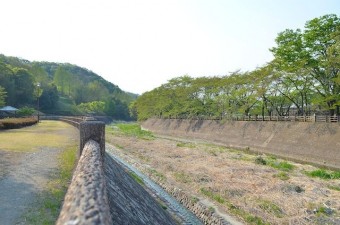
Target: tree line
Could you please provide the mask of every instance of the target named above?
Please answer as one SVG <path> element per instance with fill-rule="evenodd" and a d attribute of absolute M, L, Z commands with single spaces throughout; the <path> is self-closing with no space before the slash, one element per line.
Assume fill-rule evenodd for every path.
<path fill-rule="evenodd" d="M 243 72 L 237 71 L 225 76 L 203 77 L 193 78 L 186 75 L 172 79 L 159 87 L 142 95 L 130 105 L 130 113 L 141 121 L 153 117 L 183 117 L 187 118 L 198 117 L 226 117 L 236 115 L 277 115 L 281 116 L 290 115 L 308 115 L 314 113 L 321 114 L 339 115 L 340 97 L 340 19 L 337 15 L 329 14 L 307 21 L 303 30 L 299 29 L 294 30 L 290 29 L 280 32 L 275 40 L 277 45 L 270 49 L 274 57 L 272 61 L 263 66 L 252 71 Z"/>
<path fill-rule="evenodd" d="M 30 107 L 37 108 L 38 99 L 40 110 L 46 113 L 64 115 L 81 115 L 86 114 L 107 115 L 119 119 L 129 120 L 130 118 L 128 106 L 137 96 L 133 94 L 122 91 L 119 87 L 105 80 L 98 75 L 87 69 L 66 63 L 36 62 L 32 62 L 15 57 L 8 57 L 0 54 L 0 106 L 9 105 L 16 107 Z"/>

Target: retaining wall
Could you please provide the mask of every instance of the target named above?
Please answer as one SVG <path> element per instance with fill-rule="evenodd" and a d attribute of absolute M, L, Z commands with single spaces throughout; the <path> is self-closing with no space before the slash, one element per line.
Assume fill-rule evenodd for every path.
<path fill-rule="evenodd" d="M 230 121 L 194 120 L 160 119 L 150 119 L 142 123 L 143 128 L 147 129 L 161 135 L 168 135 L 176 137 L 199 139 L 208 141 L 234 148 L 249 150 L 255 152 L 273 154 L 285 158 L 297 161 L 306 162 L 335 169 L 340 169 L 340 125 L 337 123 L 322 123 L 284 122 L 262 121 Z"/>
<path fill-rule="evenodd" d="M 173 225 L 177 224 L 175 221 L 147 191 L 140 185 L 105 152 L 105 126 L 104 122 L 92 121 L 81 122 L 81 120 L 69 118 L 55 118 L 71 124 L 79 128 L 80 134 L 79 160 L 70 185 L 66 194 L 63 206 L 56 224 L 59 225 L 77 225 L 94 224 L 103 225 L 120 224 L 141 225 L 146 224 Z"/>

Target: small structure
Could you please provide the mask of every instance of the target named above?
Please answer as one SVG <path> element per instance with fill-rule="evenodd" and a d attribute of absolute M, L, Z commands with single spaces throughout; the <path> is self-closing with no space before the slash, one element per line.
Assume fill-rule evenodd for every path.
<path fill-rule="evenodd" d="M 0 108 L 0 117 L 11 117 L 16 116 L 16 111 L 17 113 L 18 109 L 11 106 L 6 106 L 2 108 Z"/>

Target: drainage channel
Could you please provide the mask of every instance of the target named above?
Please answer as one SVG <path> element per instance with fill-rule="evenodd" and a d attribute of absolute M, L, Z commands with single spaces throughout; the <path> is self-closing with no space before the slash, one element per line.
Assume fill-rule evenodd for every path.
<path fill-rule="evenodd" d="M 173 212 L 182 220 L 182 224 L 187 225 L 203 225 L 203 224 L 192 212 L 187 209 L 182 205 L 173 197 L 170 195 L 154 182 L 145 175 L 129 164 L 114 154 L 113 146 L 106 144 L 106 151 L 117 163 L 133 172 L 141 178 L 147 187 L 148 188 L 160 199 L 166 204 L 169 209 Z"/>

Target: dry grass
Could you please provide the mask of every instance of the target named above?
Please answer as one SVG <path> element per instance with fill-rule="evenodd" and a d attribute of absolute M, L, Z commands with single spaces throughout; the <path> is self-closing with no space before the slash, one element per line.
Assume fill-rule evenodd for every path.
<path fill-rule="evenodd" d="M 60 143 L 65 141 L 65 136 L 60 132 L 71 126 L 65 123 L 54 121 L 42 121 L 38 124 L 33 127 L 27 127 L 19 129 L 15 129 L 0 131 L 0 150 L 20 152 L 30 152 L 38 150 L 39 147 L 46 147 L 44 146 L 53 147 L 59 147 Z"/>
<path fill-rule="evenodd" d="M 117 150 L 117 154 L 138 166 L 143 171 L 151 176 L 158 174 L 162 177 L 161 181 L 180 188 L 193 195 L 208 198 L 216 204 L 221 210 L 234 215 L 247 224 L 340 224 L 340 179 L 325 180 L 307 176 L 306 171 L 314 171 L 316 167 L 288 162 L 265 155 L 261 156 L 269 164 L 263 165 L 255 163 L 257 156 L 234 150 L 208 144 L 187 144 L 173 140 L 165 139 L 143 140 L 120 135 L 116 136 L 107 134 L 107 141 L 120 146 Z"/>

